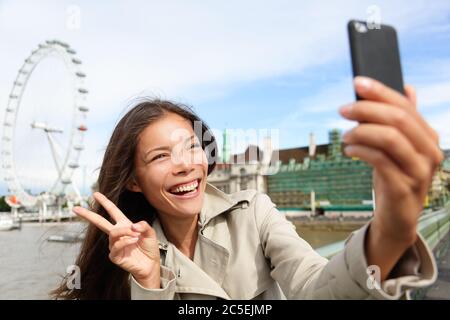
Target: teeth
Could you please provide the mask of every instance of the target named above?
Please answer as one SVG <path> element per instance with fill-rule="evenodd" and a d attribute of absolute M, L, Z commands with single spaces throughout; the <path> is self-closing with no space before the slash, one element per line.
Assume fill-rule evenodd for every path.
<path fill-rule="evenodd" d="M 176 193 L 190 191 L 194 190 L 198 186 L 198 182 L 196 179 L 194 182 L 188 185 L 183 185 L 185 186 L 178 187 L 174 189 L 171 189 L 171 192 L 175 192 Z"/>

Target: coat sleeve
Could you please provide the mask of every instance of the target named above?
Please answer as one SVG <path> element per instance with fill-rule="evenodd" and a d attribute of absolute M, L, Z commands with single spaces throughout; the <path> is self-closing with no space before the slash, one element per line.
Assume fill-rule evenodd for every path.
<path fill-rule="evenodd" d="M 161 266 L 160 272 L 161 276 L 161 282 L 160 289 L 149 289 L 142 286 L 137 282 L 131 274 L 129 275 L 130 280 L 131 298 L 133 300 L 170 300 L 174 299 L 175 293 L 175 286 L 176 278 L 173 272 L 165 266 Z"/>
<path fill-rule="evenodd" d="M 389 278 L 380 284 L 370 277 L 364 251 L 364 241 L 370 222 L 352 234 L 347 238 L 344 250 L 334 256 L 329 260 L 319 255 L 308 243 L 298 236 L 294 225 L 280 213 L 267 195 L 259 193 L 256 198 L 255 211 L 256 222 L 260 233 L 260 238 L 265 255 L 271 265 L 271 275 L 278 283 L 288 299 L 400 299 L 412 289 L 430 286 L 436 279 L 437 275 L 436 264 L 432 253 L 419 233 L 417 241 L 399 260 Z"/>

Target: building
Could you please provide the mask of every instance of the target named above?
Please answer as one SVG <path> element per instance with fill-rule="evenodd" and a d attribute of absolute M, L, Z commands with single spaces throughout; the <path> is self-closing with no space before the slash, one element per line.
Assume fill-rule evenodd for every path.
<path fill-rule="evenodd" d="M 444 159 L 433 177 L 432 184 L 427 198 L 427 202 L 431 205 L 435 207 L 441 207 L 445 205 L 450 199 L 450 150 L 443 150 L 444 155 Z"/>
<path fill-rule="evenodd" d="M 343 145 L 340 130 L 334 129 L 329 132 L 329 144 L 315 146 L 310 142 L 310 147 L 280 150 L 280 156 L 281 164 L 277 173 L 267 176 L 267 193 L 276 204 L 278 208 L 288 214 L 305 215 L 323 214 L 327 216 L 346 216 L 350 215 L 365 216 L 371 216 L 373 211 L 372 190 L 372 168 L 364 162 L 356 158 L 350 158 L 342 154 Z"/>
<path fill-rule="evenodd" d="M 368 217 L 373 214 L 374 208 L 372 181 L 372 167 L 365 162 L 358 159 L 345 156 L 342 152 L 344 145 L 341 139 L 341 131 L 334 129 L 329 132 L 329 144 L 316 145 L 311 133 L 309 146 L 277 150 L 273 153 L 266 143 L 262 151 L 258 146 L 251 145 L 241 154 L 229 155 L 229 162 L 218 164 L 215 171 L 209 176 L 208 181 L 225 192 L 229 193 L 251 188 L 268 194 L 279 210 L 283 211 L 288 215 L 323 215 L 331 217 L 345 217 L 349 216 Z M 424 204 L 425 208 L 442 205 L 449 197 L 450 158 L 448 157 L 434 177 L 432 186 Z M 268 164 L 264 159 L 264 152 L 272 155 Z M 224 155 L 226 150 L 229 154 L 229 148 L 224 144 Z"/>
<path fill-rule="evenodd" d="M 253 145 L 249 145 L 243 153 L 230 155 L 228 162 L 217 163 L 215 170 L 208 176 L 208 182 L 209 182 L 221 190 L 227 193 L 233 193 L 241 190 L 254 189 L 262 192 L 266 192 L 264 172 L 264 165 L 262 161 L 263 155 L 263 151 L 257 146 Z"/>

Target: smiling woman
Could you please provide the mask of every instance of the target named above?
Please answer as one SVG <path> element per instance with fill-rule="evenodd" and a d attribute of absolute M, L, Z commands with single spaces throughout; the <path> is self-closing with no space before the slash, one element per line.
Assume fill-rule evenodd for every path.
<path fill-rule="evenodd" d="M 192 220 L 201 208 L 207 175 L 215 168 L 216 142 L 214 136 L 208 135 L 209 129 L 188 106 L 157 100 L 144 100 L 127 113 L 117 125 L 112 135 L 105 153 L 98 180 L 98 192 L 92 210 L 98 214 L 89 216 L 89 211 L 78 208 L 79 214 L 94 223 L 88 227 L 87 234 L 76 263 L 80 268 L 82 276 L 82 285 L 80 290 L 69 290 L 65 280 L 53 293 L 57 298 L 80 299 L 107 299 L 130 298 L 128 272 L 112 263 L 108 254 L 110 249 L 108 237 L 113 233 L 111 223 L 119 222 L 107 212 L 113 206 L 127 215 L 119 214 L 122 222 L 115 225 L 130 229 L 132 222 L 144 221 L 151 225 L 158 214 L 159 219 L 167 223 L 167 233 L 176 235 L 189 231 L 180 230 L 177 223 L 172 226 L 169 222 L 173 218 L 181 221 Z M 191 191 L 194 186 L 196 191 Z M 194 223 L 189 228 L 195 227 Z"/>
<path fill-rule="evenodd" d="M 128 112 L 117 125 L 106 150 L 91 211 L 81 207 L 75 207 L 74 212 L 91 223 L 76 263 L 80 267 L 81 289 L 71 287 L 69 275 L 53 293 L 56 298 L 79 299 L 293 299 L 399 299 L 411 289 L 430 285 L 436 278 L 436 265 L 431 251 L 416 230 L 424 199 L 434 171 L 442 159 L 436 134 L 417 112 L 413 87 L 405 87 L 405 97 L 373 79 L 356 77 L 355 87 L 359 95 L 367 99 L 341 108 L 341 116 L 361 122 L 358 126 L 344 136 L 347 154 L 357 156 L 373 166 L 377 209 L 372 220 L 347 239 L 345 249 L 329 261 L 321 256 L 295 232 L 295 228 L 278 210 L 267 195 L 248 189 L 228 195 L 207 183 L 207 176 L 215 167 L 216 142 L 206 125 L 187 107 L 166 101 L 150 100 L 142 102 Z"/>

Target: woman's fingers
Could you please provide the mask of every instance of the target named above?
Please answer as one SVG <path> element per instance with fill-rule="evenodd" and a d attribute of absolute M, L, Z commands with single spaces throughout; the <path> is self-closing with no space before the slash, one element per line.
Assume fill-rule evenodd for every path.
<path fill-rule="evenodd" d="M 116 258 L 122 256 L 123 254 L 121 251 L 126 247 L 133 244 L 137 243 L 139 241 L 139 237 L 125 237 L 118 240 L 112 245 L 110 249 L 110 253 L 109 258 L 110 256 L 111 261 L 115 262 Z"/>
<path fill-rule="evenodd" d="M 113 202 L 108 199 L 102 194 L 96 191 L 93 196 L 99 203 L 108 213 L 115 222 L 127 225 L 132 225 L 131 221 L 115 206 Z M 103 231 L 108 234 L 114 226 L 106 219 L 98 214 L 78 206 L 73 208 L 73 212 L 92 223 Z"/>
<path fill-rule="evenodd" d="M 131 224 L 131 222 L 121 211 L 116 205 L 100 192 L 95 192 L 93 195 L 94 197 L 99 203 L 108 213 L 113 219 L 114 221 L 119 222 L 124 222 L 127 224 Z"/>
<path fill-rule="evenodd" d="M 110 250 L 114 243 L 118 241 L 121 238 L 126 236 L 128 237 L 137 238 L 141 235 L 140 234 L 139 232 L 132 231 L 130 226 L 119 227 L 115 226 L 114 228 L 110 230 L 109 235 L 109 244 Z"/>
<path fill-rule="evenodd" d="M 79 216 L 90 222 L 107 234 L 109 234 L 110 230 L 114 227 L 110 222 L 103 217 L 95 213 L 84 208 L 79 206 L 75 206 L 72 211 Z"/>
<path fill-rule="evenodd" d="M 416 151 L 408 139 L 394 127 L 390 126 L 374 124 L 361 124 L 344 134 L 343 138 L 344 142 L 351 145 L 353 144 L 362 145 L 380 150 L 387 155 L 401 168 L 404 173 L 421 181 L 427 178 L 429 174 L 430 166 L 429 161 L 424 161 L 424 157 Z"/>
<path fill-rule="evenodd" d="M 412 105 L 416 111 L 417 107 L 417 99 L 416 92 L 413 86 L 409 85 L 405 85 L 404 89 L 405 91 L 406 97 L 411 101 Z"/>
<path fill-rule="evenodd" d="M 348 119 L 360 122 L 381 124 L 391 126 L 396 128 L 404 134 L 410 141 L 416 150 L 424 155 L 431 158 L 432 163 L 438 165 L 443 159 L 442 152 L 437 145 L 424 129 L 414 118 L 410 113 L 400 108 L 394 108 L 391 106 L 383 103 L 368 101 L 359 101 L 352 104 L 347 105 L 340 109 L 341 114 Z"/>
<path fill-rule="evenodd" d="M 405 89 L 406 96 L 405 96 L 380 82 L 374 79 L 357 75 L 354 80 L 355 89 L 359 96 L 364 99 L 388 104 L 398 108 L 401 108 L 409 112 L 428 133 L 437 144 L 439 142 L 439 138 L 435 130 L 433 130 L 423 118 L 418 114 L 413 100 L 415 95 L 410 89 Z"/>
<path fill-rule="evenodd" d="M 362 76 L 356 76 L 354 80 L 355 89 L 360 97 L 368 100 L 382 102 L 394 105 L 400 106 L 406 109 L 412 109 L 412 104 L 410 100 L 405 96 L 393 89 L 374 79 Z"/>
<path fill-rule="evenodd" d="M 416 91 L 413 86 L 409 85 L 405 85 L 405 93 L 407 97 L 411 102 L 413 107 L 416 112 L 414 114 L 418 115 L 421 123 L 426 129 L 429 133 L 434 142 L 439 145 L 439 136 L 435 130 L 429 126 L 427 122 L 418 114 L 417 109 L 417 98 Z"/>
<path fill-rule="evenodd" d="M 141 233 L 144 238 L 156 238 L 156 234 L 153 228 L 145 221 L 140 221 L 140 222 L 133 224 L 131 227 L 133 231 Z"/>
<path fill-rule="evenodd" d="M 376 169 L 378 173 L 386 183 L 387 186 L 394 186 L 398 189 L 396 191 L 398 195 L 406 194 L 409 192 L 408 185 L 413 183 L 413 179 L 403 174 L 401 170 L 396 163 L 395 163 L 382 151 L 362 145 L 355 144 L 353 145 L 349 145 L 344 148 L 344 151 L 347 156 L 353 157 L 357 157 L 370 164 Z M 406 180 L 408 184 L 401 184 L 400 181 L 404 181 Z"/>

